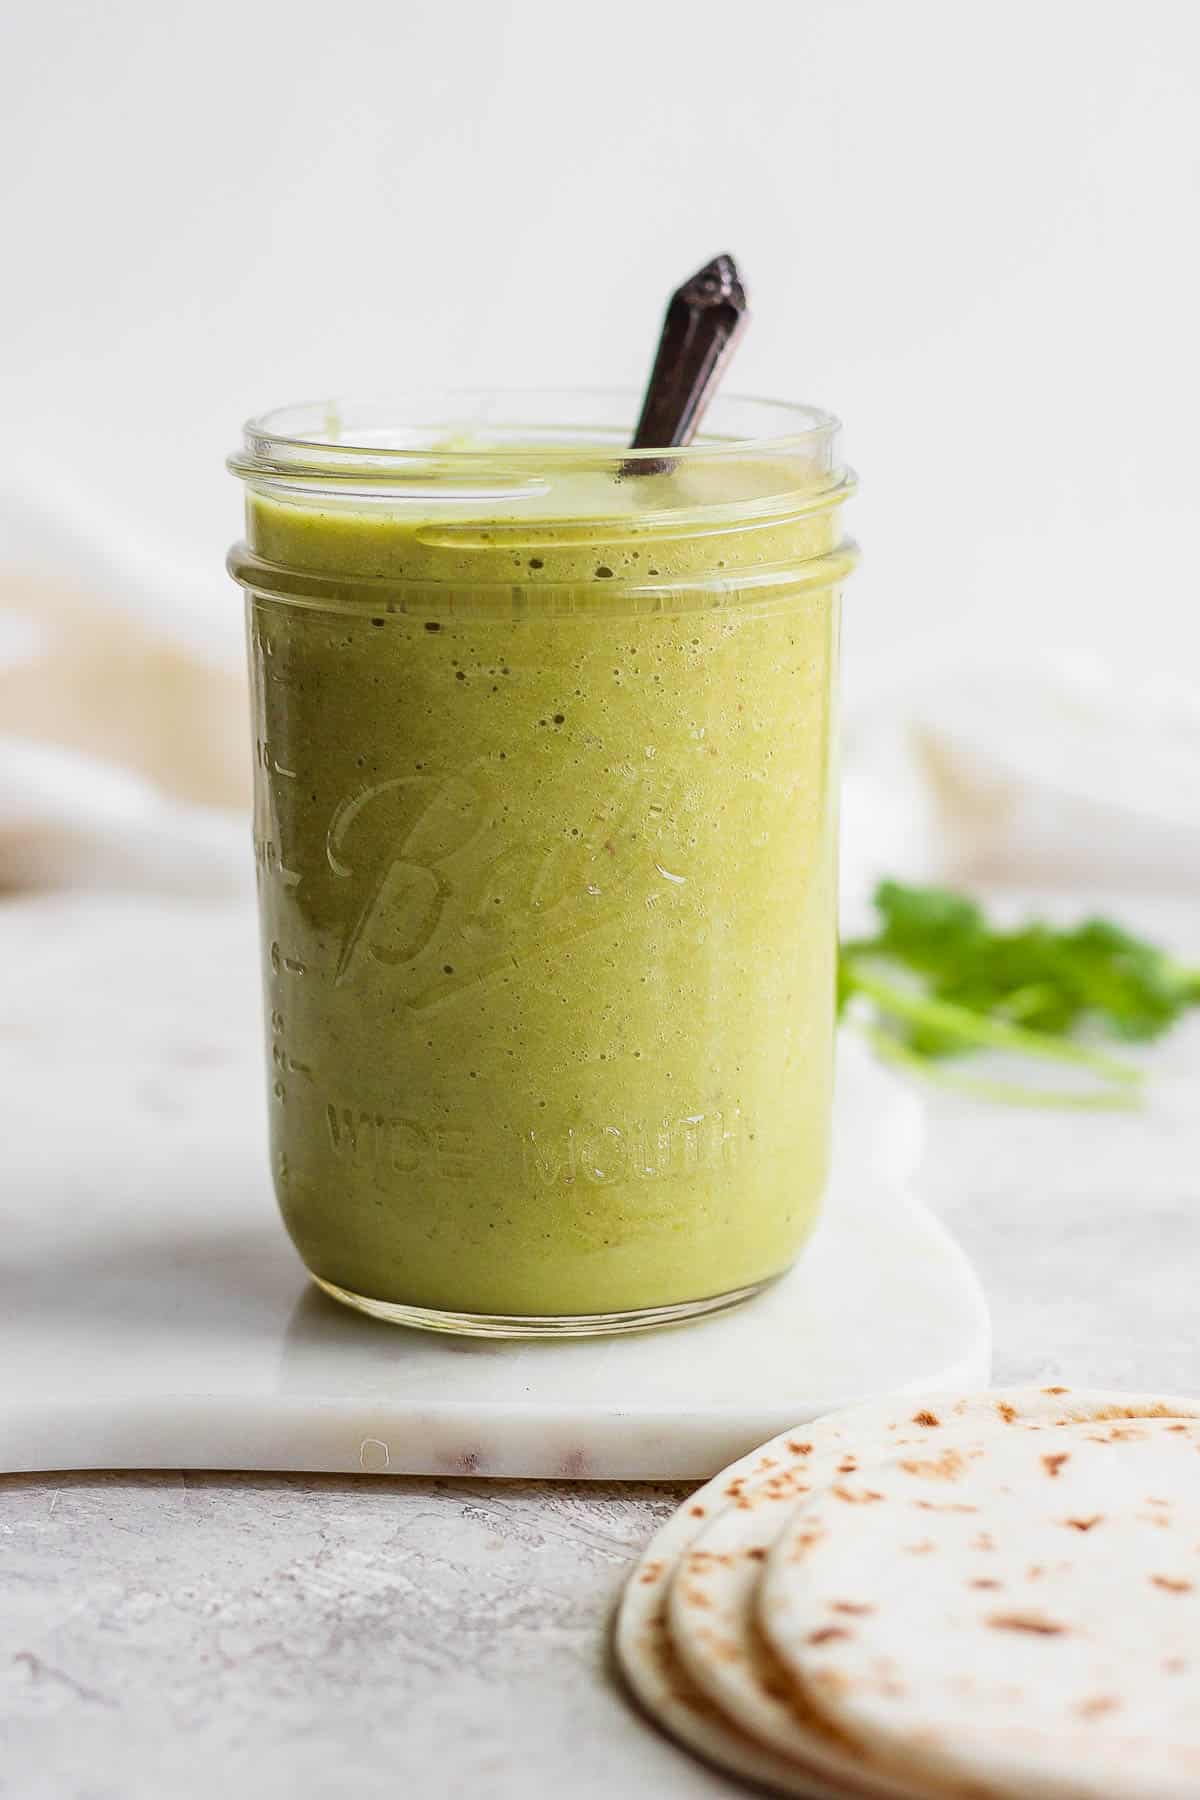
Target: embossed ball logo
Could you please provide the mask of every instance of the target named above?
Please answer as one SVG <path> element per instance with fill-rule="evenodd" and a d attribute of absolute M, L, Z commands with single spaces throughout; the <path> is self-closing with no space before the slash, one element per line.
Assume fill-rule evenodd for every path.
<path fill-rule="evenodd" d="M 333 875 L 356 884 L 362 901 L 349 920 L 334 979 L 343 983 L 361 950 L 380 963 L 393 966 L 412 962 L 433 938 L 452 894 L 446 867 L 457 852 L 464 851 L 483 828 L 486 808 L 476 785 L 459 775 L 444 778 L 417 775 L 397 778 L 361 790 L 339 804 L 327 832 L 326 853 Z M 355 845 L 355 826 L 366 819 L 369 829 Z"/>
<path fill-rule="evenodd" d="M 427 774 L 399 777 L 361 789 L 338 804 L 326 833 L 326 860 L 338 884 L 344 883 L 347 905 L 334 981 L 346 986 L 369 964 L 392 970 L 405 1002 L 418 1009 L 439 1005 L 497 970 L 599 928 L 637 903 L 653 909 L 666 894 L 678 895 L 687 885 L 686 873 L 661 861 L 660 839 L 679 786 L 678 778 L 658 768 L 644 773 L 628 764 L 609 794 L 581 805 L 580 823 L 548 842 L 546 830 L 520 831 L 505 815 L 502 782 L 492 769 L 479 768 L 442 777 Z"/>

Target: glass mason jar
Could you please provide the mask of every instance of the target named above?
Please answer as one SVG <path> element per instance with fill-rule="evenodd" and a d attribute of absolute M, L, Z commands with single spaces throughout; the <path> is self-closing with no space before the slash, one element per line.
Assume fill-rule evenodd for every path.
<path fill-rule="evenodd" d="M 669 455 L 624 450 L 638 403 L 632 394 L 421 394 L 400 405 L 290 408 L 250 423 L 230 465 L 246 484 L 246 537 L 229 562 L 247 597 L 256 745 L 255 823 L 269 1043 L 273 1175 L 285 1223 L 312 1276 L 334 1298 L 393 1322 L 482 1335 L 589 1334 L 671 1322 L 742 1301 L 789 1267 L 816 1220 L 827 1168 L 836 982 L 835 700 L 839 590 L 855 556 L 838 523 L 852 479 L 838 461 L 836 420 L 811 408 L 718 398 L 695 445 Z"/>

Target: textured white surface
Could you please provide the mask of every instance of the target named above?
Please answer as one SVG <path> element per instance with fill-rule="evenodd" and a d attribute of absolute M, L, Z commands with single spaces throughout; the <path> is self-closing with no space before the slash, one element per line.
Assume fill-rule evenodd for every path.
<path fill-rule="evenodd" d="M 626 1569 L 682 1490 L 613 1485 L 284 1475 L 164 1474 L 13 1476 L 0 1480 L 0 1793 L 4 1800 L 202 1800 L 214 1792 L 259 1800 L 375 1800 L 415 1791 L 441 1800 L 708 1796 L 740 1791 L 658 1739 L 613 1690 L 604 1627 Z M 1194 1296 L 1200 1246 L 1200 1032 L 1189 1028 L 1166 1048 L 1154 1105 L 1144 1117 L 1004 1113 L 951 1101 L 934 1106 L 919 1188 L 952 1225 L 983 1275 L 997 1328 L 996 1378 L 1200 1391 Z M 1131 911 L 1170 942 L 1196 949 L 1195 906 L 1148 903 Z"/>
<path fill-rule="evenodd" d="M 663 1479 L 703 1477 L 788 1425 L 859 1398 L 909 1387 L 968 1386 L 987 1378 L 987 1315 L 967 1264 L 940 1226 L 903 1191 L 919 1150 L 919 1117 L 907 1092 L 861 1054 L 843 1058 L 834 1182 L 818 1237 L 792 1274 L 750 1305 L 678 1331 L 568 1343 L 464 1342 L 388 1328 L 345 1311 L 311 1290 L 281 1230 L 267 1178 L 255 927 L 247 907 L 108 896 L 28 900 L 0 909 L 0 935 L 11 969 L 0 1009 L 0 1119 L 10 1194 L 7 1251 L 0 1273 L 0 1363 L 11 1383 L 0 1397 L 0 1469 L 167 1467 Z"/>

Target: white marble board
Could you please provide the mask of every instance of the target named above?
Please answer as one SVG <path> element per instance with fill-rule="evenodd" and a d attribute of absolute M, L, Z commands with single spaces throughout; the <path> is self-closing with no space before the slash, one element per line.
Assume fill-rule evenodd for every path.
<path fill-rule="evenodd" d="M 917 1103 L 863 1055 L 842 1055 L 834 1176 L 823 1227 L 794 1273 L 750 1306 L 685 1328 L 589 1342 L 504 1344 L 405 1332 L 349 1314 L 311 1288 L 279 1224 L 267 1177 L 256 938 L 249 904 L 79 894 L 0 903 L 0 1171 L 4 1227 L 0 1261 L 0 1471 L 159 1467 L 632 1479 L 698 1479 L 778 1430 L 864 1396 L 986 1383 L 990 1356 L 988 1316 L 976 1279 L 958 1247 L 906 1191 L 921 1145 Z"/>

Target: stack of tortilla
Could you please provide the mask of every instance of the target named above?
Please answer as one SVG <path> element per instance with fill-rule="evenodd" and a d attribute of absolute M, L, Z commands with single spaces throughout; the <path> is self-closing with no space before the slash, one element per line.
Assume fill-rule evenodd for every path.
<path fill-rule="evenodd" d="M 631 1575 L 617 1619 L 616 1654 L 635 1695 L 662 1727 L 701 1756 L 777 1792 L 827 1800 L 847 1795 L 927 1800 L 942 1796 L 1020 1796 L 1022 1800 L 1195 1800 L 1200 1794 L 1200 1401 L 1052 1387 L 869 1405 L 798 1428 L 742 1459 L 698 1491 L 660 1530 Z"/>

